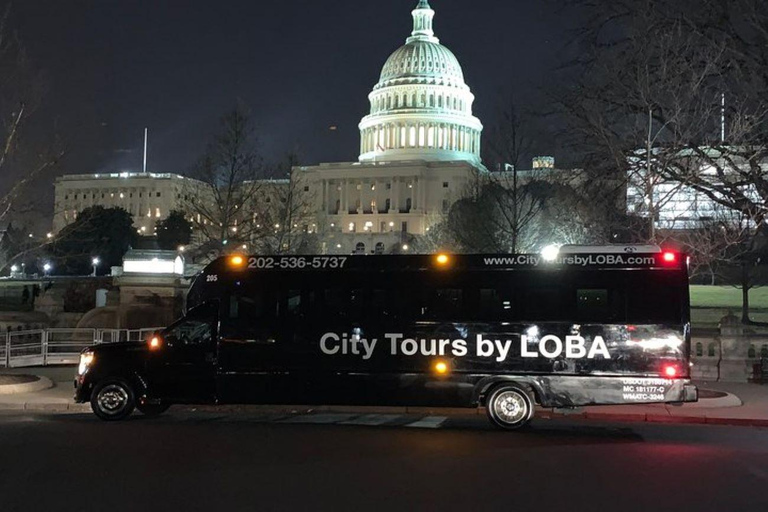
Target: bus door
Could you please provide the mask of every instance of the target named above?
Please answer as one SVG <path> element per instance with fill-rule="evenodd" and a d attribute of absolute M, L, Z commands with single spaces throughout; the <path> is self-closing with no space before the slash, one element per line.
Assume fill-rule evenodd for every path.
<path fill-rule="evenodd" d="M 214 365 L 218 302 L 209 302 L 190 310 L 187 316 L 168 327 L 162 334 L 162 344 L 159 349 L 152 352 L 148 362 L 148 372 L 152 394 L 174 402 L 189 403 L 204 403 L 213 401 L 215 388 Z"/>
<path fill-rule="evenodd" d="M 222 402 L 235 403 L 281 403 L 294 402 L 301 398 L 305 385 L 305 379 L 296 373 L 300 363 L 292 355 L 297 320 L 295 316 L 301 303 L 300 292 L 267 286 L 262 286 L 258 289 L 231 294 L 224 306 L 222 318 L 222 335 L 219 341 L 217 379 L 217 395 Z"/>

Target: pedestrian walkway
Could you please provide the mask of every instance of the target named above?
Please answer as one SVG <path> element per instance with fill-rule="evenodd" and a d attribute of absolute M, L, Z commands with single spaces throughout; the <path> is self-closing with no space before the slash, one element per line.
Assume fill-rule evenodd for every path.
<path fill-rule="evenodd" d="M 570 410 L 538 408 L 536 418 L 580 418 L 607 421 L 683 423 L 768 426 L 768 386 L 753 384 L 713 382 L 694 382 L 703 392 L 700 402 L 678 405 L 659 404 L 645 405 L 592 406 Z M 440 428 L 450 416 L 485 415 L 484 409 L 412 407 L 302 406 L 246 405 L 242 406 L 208 406 L 184 407 L 191 411 L 217 412 L 222 414 L 239 412 L 281 414 L 283 423 L 318 423 L 367 426 L 396 425 L 418 428 Z M 74 404 L 73 399 L 73 381 L 75 369 L 71 366 L 61 367 L 29 368 L 9 370 L 4 373 L 32 373 L 51 380 L 54 386 L 38 392 L 0 395 L 0 410 L 23 410 L 53 412 L 90 412 L 90 404 Z"/>

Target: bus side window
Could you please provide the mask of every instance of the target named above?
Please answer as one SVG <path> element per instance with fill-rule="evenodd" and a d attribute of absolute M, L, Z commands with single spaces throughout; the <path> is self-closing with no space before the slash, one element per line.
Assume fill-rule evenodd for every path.
<path fill-rule="evenodd" d="M 430 319 L 445 320 L 459 320 L 462 316 L 466 316 L 463 308 L 462 293 L 462 289 L 444 288 L 438 288 L 430 291 L 429 297 L 424 315 Z"/>
<path fill-rule="evenodd" d="M 277 307 L 278 317 L 285 320 L 291 320 L 300 317 L 302 312 L 301 305 L 302 307 L 302 297 L 301 290 L 288 290 L 283 293 Z"/>
<path fill-rule="evenodd" d="M 579 320 L 598 321 L 605 316 L 609 309 L 608 298 L 608 289 L 578 289 L 576 292 L 576 310 Z"/>
<path fill-rule="evenodd" d="M 273 297 L 264 292 L 258 292 L 245 295 L 230 295 L 226 318 L 222 319 L 222 336 L 240 339 L 258 339 L 261 332 L 265 329 L 271 328 L 274 321 L 277 304 Z"/>

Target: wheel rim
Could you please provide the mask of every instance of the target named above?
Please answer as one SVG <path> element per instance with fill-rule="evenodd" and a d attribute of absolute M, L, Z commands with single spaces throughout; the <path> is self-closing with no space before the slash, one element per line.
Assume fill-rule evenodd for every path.
<path fill-rule="evenodd" d="M 112 415 L 119 414 L 127 406 L 129 397 L 127 392 L 124 387 L 116 384 L 112 384 L 104 387 L 99 393 L 97 399 L 97 404 L 100 411 L 108 415 Z"/>
<path fill-rule="evenodd" d="M 503 391 L 496 396 L 492 405 L 494 414 L 501 422 L 508 424 L 515 424 L 525 420 L 529 408 L 526 400 L 520 393 L 513 391 Z"/>

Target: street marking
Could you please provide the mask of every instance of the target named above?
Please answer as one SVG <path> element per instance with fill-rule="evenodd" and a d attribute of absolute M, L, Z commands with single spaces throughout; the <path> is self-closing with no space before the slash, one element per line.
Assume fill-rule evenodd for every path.
<path fill-rule="evenodd" d="M 279 423 L 322 424 L 331 424 L 349 420 L 358 415 L 354 414 L 309 414 L 307 415 L 301 415 L 278 421 Z"/>
<path fill-rule="evenodd" d="M 439 416 L 427 416 L 415 422 L 405 425 L 406 427 L 423 428 L 433 428 L 431 429 L 439 428 L 447 419 L 447 417 Z"/>
<path fill-rule="evenodd" d="M 400 415 L 384 414 L 366 414 L 350 420 L 340 422 L 340 424 L 345 425 L 377 426 L 393 421 L 401 417 Z"/>

